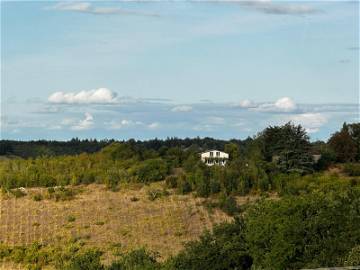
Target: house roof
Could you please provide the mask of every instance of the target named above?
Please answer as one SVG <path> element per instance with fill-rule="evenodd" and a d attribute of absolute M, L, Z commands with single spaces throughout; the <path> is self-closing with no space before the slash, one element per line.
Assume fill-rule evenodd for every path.
<path fill-rule="evenodd" d="M 226 153 L 226 152 L 215 149 L 209 149 L 211 150 L 206 150 L 206 151 L 199 153 L 201 154 L 209 152 L 213 152 L 213 151 L 225 153 L 227 154 L 229 153 Z"/>

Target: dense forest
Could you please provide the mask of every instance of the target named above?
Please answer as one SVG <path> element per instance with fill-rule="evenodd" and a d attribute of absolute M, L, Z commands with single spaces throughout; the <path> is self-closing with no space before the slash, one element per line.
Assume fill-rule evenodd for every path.
<path fill-rule="evenodd" d="M 360 123 L 344 124 L 340 130 L 331 135 L 327 142 L 311 142 L 304 128 L 288 123 L 281 126 L 270 126 L 252 138 L 226 141 L 208 138 L 152 140 L 146 141 L 103 141 L 74 139 L 68 142 L 42 141 L 23 142 L 13 141 L 1 141 L 0 184 L 3 193 L 16 194 L 19 187 L 51 187 L 95 183 L 104 184 L 115 193 L 122 183 L 140 183 L 145 185 L 157 181 L 164 181 L 168 189 L 173 189 L 180 194 L 192 194 L 199 197 L 216 197 L 218 202 L 215 206 L 235 217 L 233 222 L 219 225 L 211 232 L 205 232 L 200 239 L 186 244 L 184 250 L 177 255 L 163 262 L 157 260 L 156 252 L 140 249 L 121 255 L 110 265 L 103 265 L 101 261 L 101 250 L 92 249 L 82 250 L 75 241 L 70 247 L 55 250 L 48 246 L 36 245 L 29 247 L 12 247 L 0 246 L 0 258 L 10 258 L 39 268 L 48 263 L 55 265 L 57 269 L 209 269 L 294 269 L 349 265 L 360 265 Z M 200 161 L 199 152 L 208 149 L 218 149 L 229 153 L 230 159 L 226 166 L 208 167 Z M 259 193 L 263 198 L 258 203 L 239 208 L 234 197 Z M 278 195 L 278 200 L 265 200 L 270 192 Z M 340 173 L 328 173 L 333 165 L 341 169 Z"/>

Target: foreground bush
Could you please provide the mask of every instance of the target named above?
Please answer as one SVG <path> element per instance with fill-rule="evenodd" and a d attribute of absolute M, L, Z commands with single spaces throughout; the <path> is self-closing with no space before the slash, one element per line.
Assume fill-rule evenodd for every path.
<path fill-rule="evenodd" d="M 315 192 L 306 196 L 288 197 L 278 201 L 264 201 L 253 206 L 246 215 L 246 239 L 252 258 L 253 256 L 255 266 L 261 269 L 292 269 L 326 267 L 344 265 L 344 258 L 354 247 L 360 243 L 360 189 L 350 188 L 345 191 L 336 193 L 325 193 Z"/>
<path fill-rule="evenodd" d="M 360 163 L 348 163 L 344 165 L 344 172 L 350 176 L 360 176 Z"/>
<path fill-rule="evenodd" d="M 244 223 L 239 219 L 232 223 L 225 224 L 215 227 L 212 233 L 207 232 L 201 236 L 200 240 L 188 243 L 182 252 L 168 262 L 168 269 L 196 270 L 201 269 L 215 270 L 236 269 L 241 270 L 250 269 L 252 264 L 252 259 L 249 254 L 245 241 L 244 234 Z"/>

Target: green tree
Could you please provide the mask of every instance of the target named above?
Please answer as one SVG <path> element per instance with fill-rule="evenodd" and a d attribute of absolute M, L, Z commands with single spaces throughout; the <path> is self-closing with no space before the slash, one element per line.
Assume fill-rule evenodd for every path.
<path fill-rule="evenodd" d="M 259 138 L 262 142 L 264 155 L 267 161 L 271 161 L 276 158 L 279 169 L 284 172 L 293 172 L 306 173 L 312 171 L 313 163 L 310 146 L 309 138 L 304 128 L 299 125 L 297 127 L 290 122 L 282 126 L 271 126 L 267 128 L 260 134 Z"/>
<path fill-rule="evenodd" d="M 353 128 L 344 123 L 343 127 L 340 131 L 333 134 L 329 140 L 328 143 L 331 148 L 335 153 L 337 161 L 342 162 L 351 162 L 355 160 L 359 154 L 360 137 L 358 133 L 360 133 L 358 129 L 358 125 L 354 125 Z"/>

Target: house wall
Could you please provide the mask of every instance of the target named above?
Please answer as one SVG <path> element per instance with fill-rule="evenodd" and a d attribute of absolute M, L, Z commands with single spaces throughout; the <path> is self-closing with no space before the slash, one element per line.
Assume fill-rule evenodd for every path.
<path fill-rule="evenodd" d="M 208 151 L 201 154 L 201 159 L 206 165 L 211 166 L 215 165 L 215 164 L 224 166 L 229 157 L 229 154 L 226 153 L 221 151 L 215 150 L 211 150 L 213 151 Z"/>

